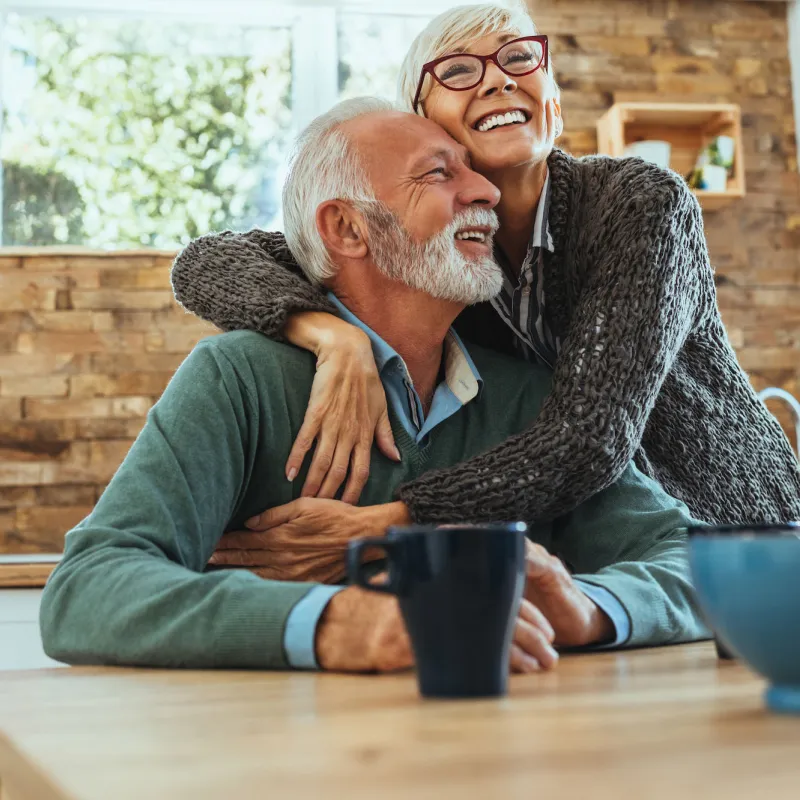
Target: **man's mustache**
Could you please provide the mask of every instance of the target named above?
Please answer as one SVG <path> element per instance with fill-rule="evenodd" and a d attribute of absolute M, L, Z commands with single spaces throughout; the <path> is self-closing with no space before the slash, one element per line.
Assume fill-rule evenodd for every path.
<path fill-rule="evenodd" d="M 489 228 L 487 235 L 487 240 L 493 238 L 499 227 L 499 221 L 495 212 L 491 209 L 477 208 L 471 208 L 458 213 L 447 227 L 441 231 L 439 235 L 444 236 L 454 237 L 457 232 L 465 228 L 476 227 L 484 227 Z"/>

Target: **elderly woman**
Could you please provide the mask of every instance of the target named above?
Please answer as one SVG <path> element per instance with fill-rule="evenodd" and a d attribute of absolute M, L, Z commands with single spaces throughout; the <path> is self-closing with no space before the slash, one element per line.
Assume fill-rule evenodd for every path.
<path fill-rule="evenodd" d="M 537 420 L 525 432 L 470 461 L 405 485 L 398 494 L 415 522 L 515 519 L 538 522 L 566 513 L 615 480 L 631 459 L 708 522 L 770 522 L 800 519 L 800 469 L 783 432 L 754 393 L 731 348 L 719 314 L 698 203 L 679 176 L 636 159 L 574 158 L 553 147 L 562 128 L 560 103 L 547 42 L 524 11 L 486 5 L 454 8 L 435 18 L 414 42 L 400 71 L 399 92 L 401 107 L 432 119 L 469 150 L 472 166 L 502 190 L 495 254 L 505 273 L 504 287 L 496 300 L 464 311 L 455 328 L 467 338 L 552 367 L 553 389 Z M 319 368 L 304 426 L 287 463 L 287 477 L 292 481 L 315 439 L 316 449 L 302 494 L 332 498 L 350 472 L 342 499 L 355 503 L 366 477 L 373 434 L 385 456 L 396 457 L 381 386 L 365 335 L 336 317 L 321 288 L 306 282 L 280 234 L 257 231 L 201 237 L 181 252 L 172 271 L 175 294 L 184 307 L 224 329 L 253 328 L 315 352 Z M 436 169 L 429 180 L 448 181 L 445 169 Z"/>

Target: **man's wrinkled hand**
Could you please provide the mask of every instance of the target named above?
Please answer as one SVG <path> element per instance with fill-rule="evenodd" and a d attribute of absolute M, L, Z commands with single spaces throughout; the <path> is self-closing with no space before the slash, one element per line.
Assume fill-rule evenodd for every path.
<path fill-rule="evenodd" d="M 524 597 L 542 613 L 554 631 L 554 644 L 563 647 L 576 647 L 599 643 L 613 639 L 614 626 L 609 618 L 578 586 L 560 559 L 552 555 L 540 545 L 526 541 L 526 564 L 527 578 Z"/>
<path fill-rule="evenodd" d="M 273 508 L 247 521 L 248 530 L 228 533 L 223 536 L 209 562 L 211 566 L 247 569 L 266 579 L 303 582 L 336 583 L 345 577 L 345 553 L 349 541 L 368 535 L 382 535 L 388 525 L 407 523 L 408 511 L 402 503 L 392 503 L 378 506 L 356 507 L 339 501 L 314 498 L 301 498 L 282 506 Z M 366 554 L 367 558 L 381 558 L 381 551 Z"/>
<path fill-rule="evenodd" d="M 412 667 L 414 662 L 410 641 L 400 611 L 397 599 L 388 595 L 375 593 L 356 587 L 349 587 L 334 595 L 326 607 L 317 627 L 315 642 L 317 661 L 322 669 L 333 671 L 356 672 L 388 672 Z"/>
<path fill-rule="evenodd" d="M 318 662 L 323 669 L 334 671 L 359 672 L 387 672 L 407 668 L 413 665 L 413 652 L 396 598 L 363 590 L 357 587 L 349 587 L 334 596 L 324 611 L 317 628 L 315 645 Z M 558 656 L 551 646 L 554 633 L 546 619 L 530 602 L 523 600 L 515 626 L 510 663 L 511 671 L 526 673 L 552 669 L 558 663 Z"/>
<path fill-rule="evenodd" d="M 528 673 L 556 668 L 559 657 L 552 645 L 555 637 L 555 632 L 545 616 L 527 599 L 523 597 L 515 625 L 510 657 L 511 672 Z"/>

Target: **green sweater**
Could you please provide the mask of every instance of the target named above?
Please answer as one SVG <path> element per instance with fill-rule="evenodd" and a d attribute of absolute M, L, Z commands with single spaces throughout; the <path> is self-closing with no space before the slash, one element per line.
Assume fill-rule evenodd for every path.
<path fill-rule="evenodd" d="M 67 535 L 64 558 L 48 582 L 42 597 L 40 622 L 45 651 L 52 657 L 72 664 L 107 664 L 201 668 L 286 668 L 283 634 L 288 615 L 314 584 L 265 581 L 244 570 L 203 571 L 224 530 L 241 529 L 246 518 L 299 497 L 306 469 L 291 483 L 283 476 L 284 463 L 303 420 L 316 367 L 312 354 L 250 332 L 234 332 L 201 341 L 178 370 L 92 513 Z M 630 465 L 619 481 L 565 517 L 531 531 L 531 537 L 569 562 L 582 580 L 605 588 L 619 599 L 631 619 L 630 645 L 684 641 L 705 635 L 690 583 L 684 529 L 692 521 L 686 508 Z M 416 445 L 394 419 L 393 428 L 403 461 L 393 463 L 373 447 L 370 476 L 360 501 L 365 505 L 389 502 L 399 486 L 429 470 L 445 468 L 483 451 L 530 425 L 549 389 L 549 374 L 539 368 L 472 346 L 469 351 L 485 383 L 481 395 L 435 428 L 424 446 Z"/>

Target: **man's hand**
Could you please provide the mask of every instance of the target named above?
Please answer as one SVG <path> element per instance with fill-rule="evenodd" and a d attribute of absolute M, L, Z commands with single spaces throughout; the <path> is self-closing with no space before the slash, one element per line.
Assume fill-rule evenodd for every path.
<path fill-rule="evenodd" d="M 333 671 L 356 672 L 389 672 L 414 666 L 410 641 L 401 616 L 397 599 L 388 595 L 375 593 L 356 587 L 349 587 L 336 594 L 328 603 L 317 627 L 315 644 L 318 663 L 322 669 Z"/>
<path fill-rule="evenodd" d="M 324 670 L 352 672 L 386 672 L 412 667 L 414 662 L 411 644 L 395 597 L 366 591 L 358 587 L 350 587 L 333 596 L 319 621 L 316 634 L 316 650 L 318 663 Z M 511 654 L 511 670 L 527 673 L 554 668 L 559 657 L 551 646 L 554 633 L 546 619 L 531 603 L 523 599 L 515 628 Z"/>
<path fill-rule="evenodd" d="M 614 635 L 613 624 L 607 615 L 577 586 L 561 560 L 550 554 L 542 546 L 526 541 L 527 580 L 524 596 L 544 615 L 554 631 L 554 644 L 563 647 L 576 647 L 612 640 Z"/>
<path fill-rule="evenodd" d="M 400 502 L 368 507 L 355 507 L 340 501 L 311 498 L 302 498 L 282 506 L 270 509 L 247 521 L 248 531 L 232 532 L 223 536 L 209 563 L 218 567 L 243 567 L 266 579 L 305 582 L 336 583 L 345 576 L 345 553 L 349 541 L 366 536 L 381 536 L 389 525 L 409 524 L 410 518 L 406 506 Z"/>
<path fill-rule="evenodd" d="M 513 672 L 528 673 L 556 668 L 559 656 L 552 646 L 555 635 L 553 628 L 540 610 L 528 600 L 523 597 L 515 625 L 510 660 L 510 667 Z"/>

